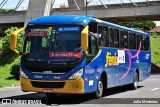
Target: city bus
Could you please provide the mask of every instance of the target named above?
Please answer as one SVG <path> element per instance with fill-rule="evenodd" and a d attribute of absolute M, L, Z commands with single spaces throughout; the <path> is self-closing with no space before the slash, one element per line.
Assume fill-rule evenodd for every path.
<path fill-rule="evenodd" d="M 78 94 L 93 93 L 96 98 L 101 98 L 108 88 L 127 85 L 132 89 L 136 89 L 138 85 L 138 82 L 143 80 L 150 76 L 151 72 L 151 63 L 150 40 L 150 35 L 147 33 L 108 22 L 98 19 L 92 16 L 64 15 L 55 15 L 51 16 L 44 16 L 36 18 L 30 20 L 26 28 L 23 28 L 11 34 L 11 42 L 10 46 L 12 50 L 21 56 L 20 67 L 20 78 L 21 90 L 25 92 L 40 92 L 45 93 L 48 97 L 52 96 L 56 96 L 58 94 Z M 22 51 L 18 51 L 16 48 L 17 42 L 17 34 L 22 31 L 25 31 Z"/>

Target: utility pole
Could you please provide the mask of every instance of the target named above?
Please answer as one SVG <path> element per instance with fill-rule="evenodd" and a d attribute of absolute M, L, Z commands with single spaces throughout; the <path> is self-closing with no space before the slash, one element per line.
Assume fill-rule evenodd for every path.
<path fill-rule="evenodd" d="M 87 0 L 86 1 L 85 5 L 86 3 L 86 16 L 88 15 L 88 11 L 87 13 L 88 9 L 88 4 L 94 0 L 87 1 Z"/>

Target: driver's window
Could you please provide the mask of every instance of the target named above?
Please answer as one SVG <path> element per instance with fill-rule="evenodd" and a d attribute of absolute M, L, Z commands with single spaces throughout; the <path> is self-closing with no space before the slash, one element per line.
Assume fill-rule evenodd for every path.
<path fill-rule="evenodd" d="M 89 45 L 88 43 L 88 51 L 89 55 L 87 57 L 87 63 L 89 63 L 94 59 L 98 52 L 98 45 L 97 41 L 98 43 L 97 37 L 98 39 L 97 34 L 98 36 L 98 31 L 97 27 L 98 23 L 94 22 L 91 22 L 89 25 L 89 33 L 88 37 L 89 35 L 88 41 Z"/>
<path fill-rule="evenodd" d="M 90 35 L 89 38 L 89 53 L 92 57 L 93 56 L 97 55 L 98 51 L 97 46 L 97 42 L 95 37 Z"/>

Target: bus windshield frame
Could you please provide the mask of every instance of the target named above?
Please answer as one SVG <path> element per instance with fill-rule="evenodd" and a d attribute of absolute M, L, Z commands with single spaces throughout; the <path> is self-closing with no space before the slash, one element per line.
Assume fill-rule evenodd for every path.
<path fill-rule="evenodd" d="M 51 25 L 45 26 L 35 26 L 31 25 L 33 26 L 27 26 L 26 30 L 26 34 L 23 47 L 23 53 L 27 53 L 26 54 L 22 56 L 28 61 L 50 61 L 57 62 L 62 61 L 60 62 L 69 61 L 74 61 L 80 58 L 81 58 L 83 53 L 80 51 L 82 51 L 80 47 L 81 35 L 81 31 L 82 31 L 84 27 L 81 25 L 55 25 L 49 26 Z"/>

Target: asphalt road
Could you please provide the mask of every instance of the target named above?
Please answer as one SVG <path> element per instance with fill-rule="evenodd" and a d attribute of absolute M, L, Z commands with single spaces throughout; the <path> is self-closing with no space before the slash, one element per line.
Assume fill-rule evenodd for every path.
<path fill-rule="evenodd" d="M 107 90 L 107 93 L 103 98 L 99 99 L 94 99 L 92 95 L 91 94 L 79 95 L 57 95 L 59 96 L 55 99 L 49 99 L 42 93 L 38 93 L 28 92 L 26 93 L 22 92 L 19 86 L 16 87 L 0 88 L 0 99 L 9 99 L 9 101 L 11 100 L 12 104 L 2 104 L 2 101 L 0 105 L 1 106 L 9 107 L 12 106 L 12 107 L 15 106 L 15 107 L 20 106 L 39 107 L 48 106 L 67 106 L 71 107 L 74 106 L 80 107 L 84 106 L 91 107 L 98 107 L 96 106 L 104 107 L 108 106 L 111 107 L 115 106 L 122 107 L 126 105 L 124 104 L 128 104 L 125 106 L 148 107 L 160 107 L 160 74 L 152 74 L 150 77 L 145 80 L 141 82 L 139 82 L 139 85 L 137 90 L 131 90 L 126 87 L 120 87 L 112 88 Z M 5 102 L 7 101 L 5 100 L 4 100 Z M 35 104 L 32 103 L 34 102 Z M 138 103 L 140 104 L 135 104 Z M 158 105 L 157 103 L 158 101 Z"/>

